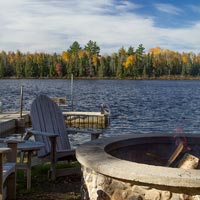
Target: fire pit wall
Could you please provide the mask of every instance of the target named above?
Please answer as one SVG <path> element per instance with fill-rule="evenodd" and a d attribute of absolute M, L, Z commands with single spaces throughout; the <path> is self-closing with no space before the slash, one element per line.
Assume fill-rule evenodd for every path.
<path fill-rule="evenodd" d="M 123 136 L 108 138 L 104 138 L 81 145 L 76 151 L 76 155 L 78 160 L 82 166 L 83 177 L 82 190 L 82 199 L 91 200 L 200 200 L 200 169 L 186 170 L 173 167 L 165 167 L 168 158 L 175 147 L 174 139 L 172 135 L 163 135 L 135 134 L 133 135 Z M 189 146 L 196 146 L 200 145 L 200 135 L 187 135 L 186 138 Z"/>

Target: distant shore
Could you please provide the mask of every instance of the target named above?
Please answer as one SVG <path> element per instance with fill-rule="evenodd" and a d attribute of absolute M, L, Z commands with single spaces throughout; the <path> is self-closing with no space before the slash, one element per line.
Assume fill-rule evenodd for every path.
<path fill-rule="evenodd" d="M 146 77 L 148 78 L 141 77 L 137 78 L 127 77 L 94 77 L 74 77 L 75 80 L 200 80 L 200 76 L 194 76 L 196 77 L 188 76 L 163 76 L 159 77 Z M 36 79 L 58 79 L 65 80 L 63 79 L 70 80 L 70 78 L 66 77 L 2 77 L 4 78 L 0 78 L 0 80 L 3 79 Z"/>

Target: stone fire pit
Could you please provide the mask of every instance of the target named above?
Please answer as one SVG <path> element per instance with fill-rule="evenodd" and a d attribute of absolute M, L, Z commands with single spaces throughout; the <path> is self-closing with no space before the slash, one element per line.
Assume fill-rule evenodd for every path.
<path fill-rule="evenodd" d="M 200 200 L 200 169 L 191 169 L 187 170 L 173 167 L 166 167 L 166 163 L 175 147 L 175 140 L 172 134 L 133 134 L 122 136 L 105 138 L 92 141 L 84 144 L 77 148 L 76 153 L 76 157 L 82 166 L 83 176 L 83 182 L 82 189 L 83 199 L 98 200 L 187 200 Z M 191 147 L 200 147 L 200 135 L 196 135 L 186 135 L 187 144 Z"/>

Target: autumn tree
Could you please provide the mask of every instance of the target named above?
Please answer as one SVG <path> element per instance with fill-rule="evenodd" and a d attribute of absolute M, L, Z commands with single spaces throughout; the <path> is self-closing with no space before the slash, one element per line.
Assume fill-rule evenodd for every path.
<path fill-rule="evenodd" d="M 190 71 L 190 67 L 189 56 L 188 54 L 183 52 L 181 57 L 182 61 L 182 70 L 181 74 L 184 76 L 185 76 L 189 75 Z"/>
<path fill-rule="evenodd" d="M 143 73 L 143 78 L 147 78 L 148 77 L 149 78 L 153 76 L 154 76 L 153 69 L 153 54 L 148 53 L 147 55 L 146 53 L 145 60 L 146 58 L 145 70 L 144 68 L 145 73 Z"/>
<path fill-rule="evenodd" d="M 199 76 L 200 74 L 200 53 L 194 56 L 193 64 L 191 72 L 192 77 L 193 76 Z"/>
<path fill-rule="evenodd" d="M 126 60 L 123 64 L 125 68 L 124 70 L 124 74 L 125 76 L 129 76 L 129 77 L 133 76 L 135 77 L 137 73 L 134 71 L 137 70 L 136 67 L 136 55 L 129 55 L 126 59 Z"/>
<path fill-rule="evenodd" d="M 116 74 L 118 66 L 118 54 L 117 53 L 113 53 L 111 56 L 110 60 L 110 64 L 109 69 L 110 67 L 110 72 L 109 76 L 117 77 L 116 76 Z"/>
<path fill-rule="evenodd" d="M 166 49 L 162 49 L 159 47 L 151 48 L 148 53 L 145 53 L 145 49 L 141 43 L 136 49 L 130 45 L 127 51 L 124 47 L 120 48 L 118 52 L 115 52 L 110 55 L 99 55 L 100 49 L 96 42 L 90 40 L 83 49 L 77 41 L 73 42 L 71 46 L 60 54 L 55 53 L 51 54 L 41 52 L 39 53 L 23 53 L 19 51 L 6 53 L 5 51 L 0 52 L 0 78 L 9 77 L 17 77 L 21 78 L 26 77 L 32 77 L 36 78 L 41 77 L 70 77 L 71 73 L 73 73 L 75 77 L 84 77 L 89 76 L 102 77 L 111 77 L 124 78 L 129 77 L 137 79 L 140 78 L 154 78 L 164 76 L 170 78 L 173 76 L 192 77 L 200 75 L 200 54 L 196 54 L 192 52 L 187 53 L 185 52 L 181 53 Z"/>
<path fill-rule="evenodd" d="M 25 73 L 25 77 L 34 77 L 34 66 L 32 56 L 30 53 L 27 53 L 26 57 L 25 55 L 25 64 L 24 68 L 26 69 L 24 69 Z"/>
<path fill-rule="evenodd" d="M 98 72 L 98 76 L 101 78 L 104 77 L 105 73 L 105 67 L 106 63 L 105 62 L 105 58 L 102 56 L 100 59 L 100 64 Z"/>
<path fill-rule="evenodd" d="M 5 52 L 1 52 L 0 55 L 0 78 L 3 78 L 5 75 L 6 59 L 6 57 Z"/>
<path fill-rule="evenodd" d="M 91 78 L 94 74 L 95 70 L 95 68 L 92 58 L 95 57 L 97 58 L 98 57 L 100 52 L 100 48 L 95 41 L 91 41 L 91 39 L 86 45 L 84 48 L 84 49 L 87 53 L 89 61 L 89 68 L 90 66 L 89 74 Z"/>
<path fill-rule="evenodd" d="M 0 78 L 3 78 L 4 76 L 4 65 L 2 59 L 0 57 Z"/>
<path fill-rule="evenodd" d="M 116 75 L 118 78 L 122 78 L 124 74 L 124 64 L 126 61 L 126 55 L 127 57 L 126 51 L 124 47 L 123 47 L 119 50 L 118 55 L 118 63 L 117 68 Z"/>
<path fill-rule="evenodd" d="M 16 75 L 18 78 L 23 77 L 24 77 L 24 69 L 23 64 L 24 66 L 23 57 L 22 53 L 18 50 L 17 51 L 15 55 L 15 71 Z"/>
<path fill-rule="evenodd" d="M 62 73 L 63 75 L 62 71 L 62 67 L 61 63 L 57 63 L 55 67 L 56 74 L 60 77 L 62 77 Z"/>

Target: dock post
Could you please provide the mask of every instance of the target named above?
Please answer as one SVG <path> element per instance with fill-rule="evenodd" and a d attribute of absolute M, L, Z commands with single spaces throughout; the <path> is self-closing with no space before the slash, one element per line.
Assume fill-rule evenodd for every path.
<path fill-rule="evenodd" d="M 73 72 L 71 75 L 71 108 L 73 112 Z"/>
<path fill-rule="evenodd" d="M 24 132 L 25 130 L 25 120 L 22 116 L 23 108 L 23 85 L 21 86 L 20 101 L 20 115 L 18 119 L 17 120 L 17 125 L 16 123 L 17 127 L 17 132 Z"/>
<path fill-rule="evenodd" d="M 2 113 L 2 101 L 0 99 L 0 113 Z"/>
<path fill-rule="evenodd" d="M 22 118 L 22 114 L 23 104 L 23 86 L 21 86 L 21 90 L 20 99 L 20 118 Z"/>

